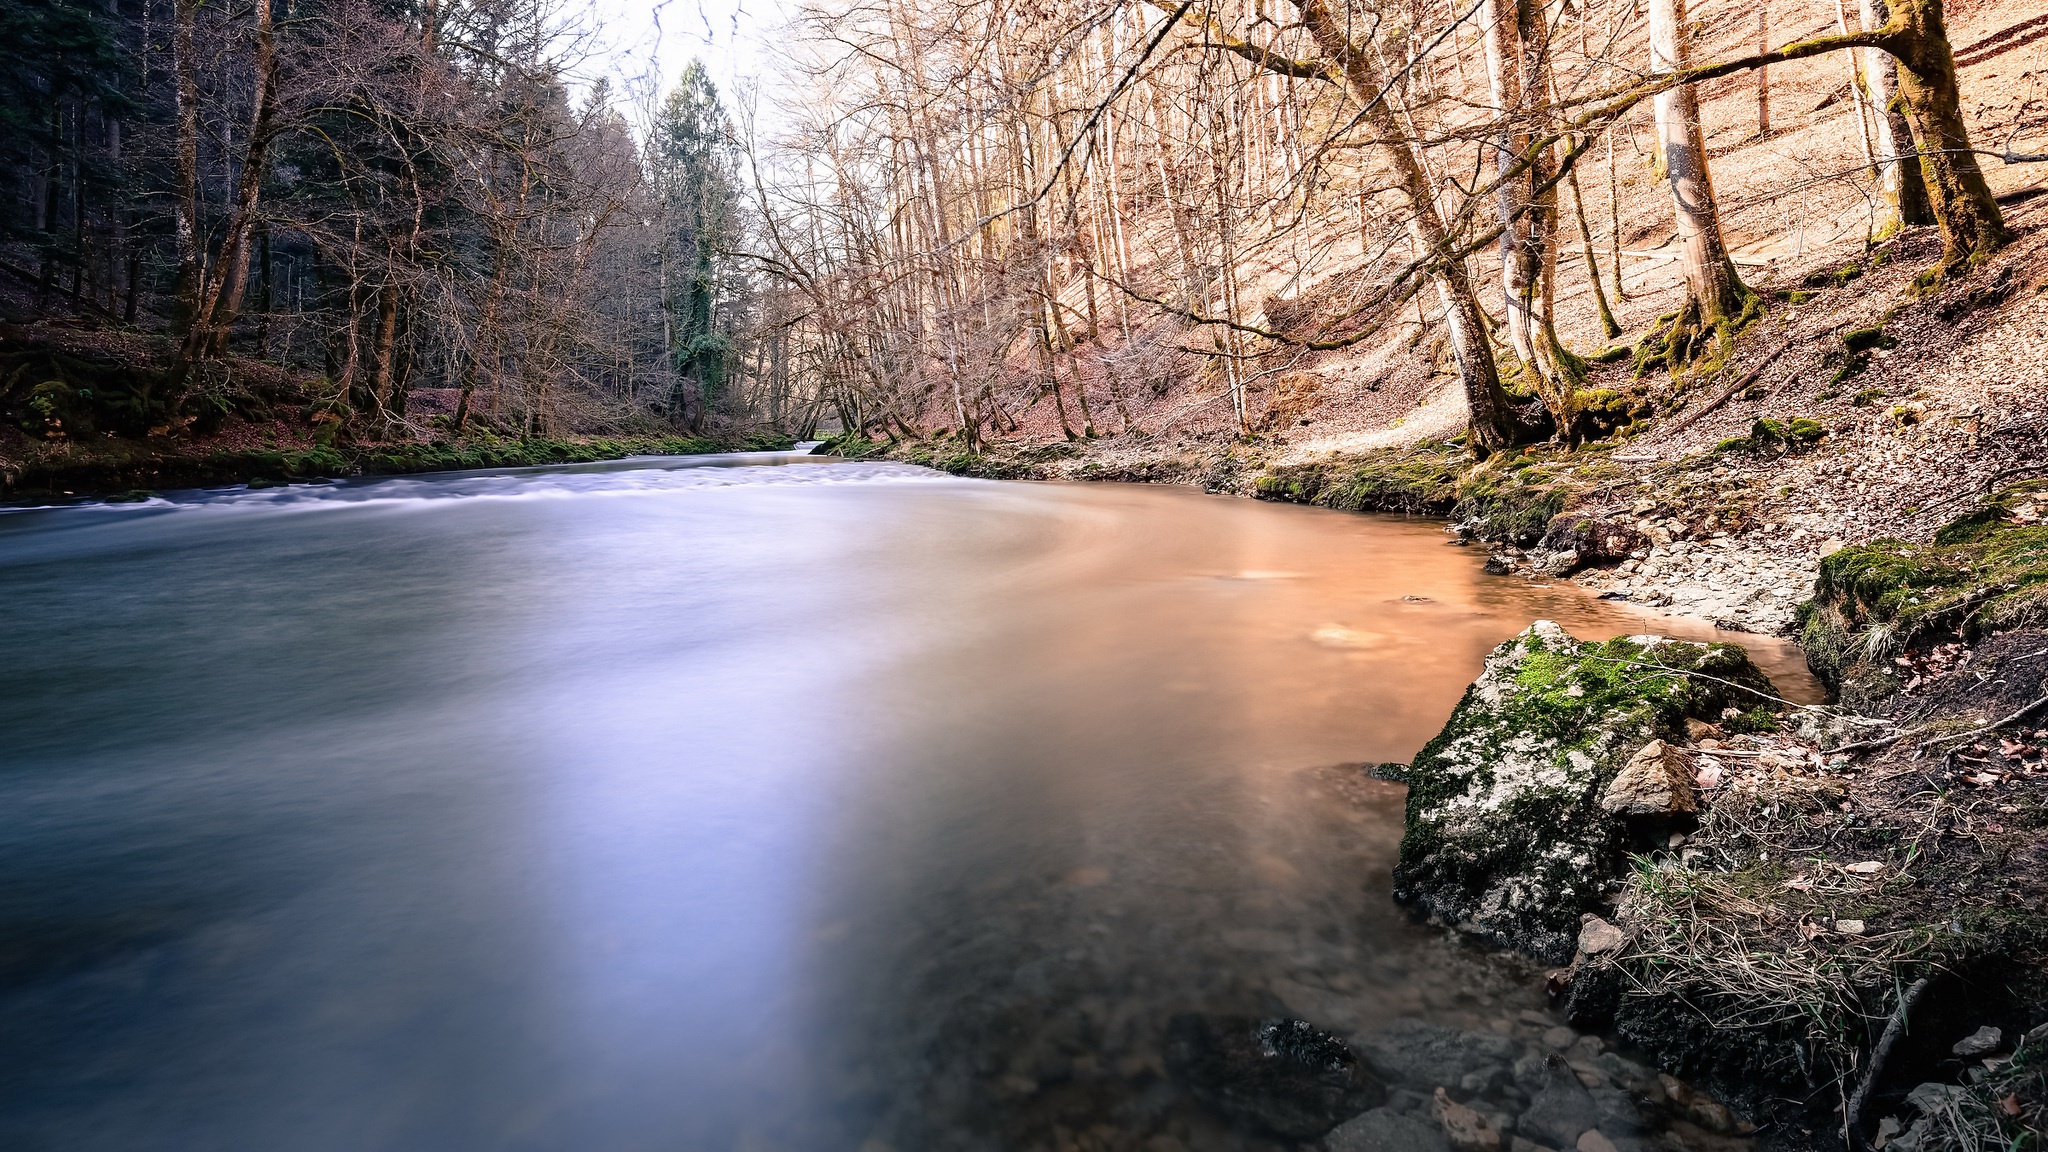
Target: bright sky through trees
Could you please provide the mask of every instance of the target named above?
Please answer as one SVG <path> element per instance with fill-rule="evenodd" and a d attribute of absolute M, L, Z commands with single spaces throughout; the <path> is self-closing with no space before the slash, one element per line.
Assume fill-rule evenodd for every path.
<path fill-rule="evenodd" d="M 598 56 L 589 63 L 593 76 L 605 74 L 632 103 L 653 105 L 674 85 L 691 59 L 701 59 L 715 85 L 730 101 L 742 82 L 772 74 L 765 48 L 777 28 L 787 20 L 787 0 L 590 0 L 589 15 Z"/>

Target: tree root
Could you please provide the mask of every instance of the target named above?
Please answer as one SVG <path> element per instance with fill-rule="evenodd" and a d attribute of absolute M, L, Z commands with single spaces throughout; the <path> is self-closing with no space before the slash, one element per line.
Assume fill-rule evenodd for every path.
<path fill-rule="evenodd" d="M 1906 990 L 1878 1042 L 1872 1049 L 1869 1063 L 1855 1090 L 1845 1106 L 1844 1125 L 1851 1146 L 1859 1152 L 1869 1152 L 1870 1145 L 1863 1133 L 1863 1114 L 1872 1091 L 1881 1075 L 1894 1047 L 1907 1031 L 1908 1020 L 1914 1007 L 1932 981 L 1930 977 L 1921 977 Z"/>

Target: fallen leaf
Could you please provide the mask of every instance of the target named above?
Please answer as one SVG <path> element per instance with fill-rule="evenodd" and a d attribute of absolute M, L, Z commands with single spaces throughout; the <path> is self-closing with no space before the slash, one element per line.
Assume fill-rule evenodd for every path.
<path fill-rule="evenodd" d="M 1849 919 L 1851 920 L 1837 920 L 1834 925 L 1835 931 L 1844 935 L 1862 935 L 1866 929 L 1865 921 Z"/>
<path fill-rule="evenodd" d="M 2022 1113 L 2022 1107 L 2016 1094 L 2008 1094 L 2000 1100 L 2000 1108 L 2008 1117 L 2019 1117 Z"/>
<path fill-rule="evenodd" d="M 1843 871 L 1859 875 L 1874 875 L 1883 871 L 1885 866 L 1882 862 L 1872 860 L 1859 862 L 1844 866 Z"/>
<path fill-rule="evenodd" d="M 1810 891 L 1813 886 L 1812 880 L 1802 874 L 1787 882 L 1786 888 L 1796 891 Z"/>

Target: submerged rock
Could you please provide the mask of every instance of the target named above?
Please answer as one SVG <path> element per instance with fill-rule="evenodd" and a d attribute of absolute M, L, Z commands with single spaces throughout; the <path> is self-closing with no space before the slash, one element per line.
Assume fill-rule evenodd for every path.
<path fill-rule="evenodd" d="M 1501 1132 L 1475 1110 L 1451 1099 L 1442 1087 L 1435 1090 L 1433 1101 L 1433 1111 L 1447 1140 L 1457 1152 L 1499 1152 L 1503 1142 Z"/>
<path fill-rule="evenodd" d="M 1655 739 L 1675 744 L 1683 739 L 1688 718 L 1745 727 L 1775 694 L 1766 678 L 1734 644 L 1701 645 L 1648 637 L 1581 643 L 1554 622 L 1541 621 L 1494 650 L 1446 725 L 1401 775 L 1409 786 L 1406 828 L 1394 877 L 1396 896 L 1449 923 L 1553 964 L 1573 956 L 1581 917 L 1617 888 L 1625 863 L 1630 820 L 1600 803 L 1624 768 Z M 1649 781 L 1632 800 L 1618 801 L 1620 811 L 1651 802 Z M 1673 781 L 1671 804 L 1683 803 Z"/>
<path fill-rule="evenodd" d="M 1370 1110 L 1338 1127 L 1327 1136 L 1323 1143 L 1328 1152 L 1450 1152 L 1450 1145 L 1438 1126 L 1382 1107 Z"/>
<path fill-rule="evenodd" d="M 1597 1127 L 1602 1117 L 1599 1105 L 1561 1057 L 1553 1055 L 1543 1060 L 1543 1086 L 1533 1093 L 1530 1105 L 1522 1114 L 1518 1126 L 1519 1131 L 1549 1146 L 1566 1149 L 1574 1148 L 1582 1134 Z"/>
<path fill-rule="evenodd" d="M 1359 1052 L 1384 1081 L 1427 1094 L 1439 1087 L 1460 1086 L 1467 1075 L 1486 1076 L 1514 1060 L 1519 1048 L 1511 1039 L 1494 1033 L 1459 1030 L 1405 1018 L 1358 1038 Z"/>
<path fill-rule="evenodd" d="M 1304 1021 L 1184 1014 L 1170 1021 L 1168 1067 L 1197 1099 L 1235 1123 L 1299 1141 L 1318 1137 L 1353 1116 L 1384 1101 L 1386 1092 L 1342 1041 Z"/>

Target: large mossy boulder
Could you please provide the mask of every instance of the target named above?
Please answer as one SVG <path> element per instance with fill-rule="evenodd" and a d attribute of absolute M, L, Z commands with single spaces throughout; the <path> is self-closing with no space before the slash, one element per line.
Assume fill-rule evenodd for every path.
<path fill-rule="evenodd" d="M 1394 878 L 1397 897 L 1452 925 L 1554 964 L 1572 957 L 1583 913 L 1596 910 L 1620 887 L 1632 841 L 1647 831 L 1635 817 L 1601 802 L 1614 778 L 1653 740 L 1684 744 L 1688 718 L 1745 730 L 1773 725 L 1776 692 L 1742 649 L 1734 644 L 1695 644 L 1646 636 L 1582 643 L 1554 622 L 1540 621 L 1493 651 L 1445 726 L 1401 774 L 1409 788 L 1405 832 Z"/>

